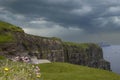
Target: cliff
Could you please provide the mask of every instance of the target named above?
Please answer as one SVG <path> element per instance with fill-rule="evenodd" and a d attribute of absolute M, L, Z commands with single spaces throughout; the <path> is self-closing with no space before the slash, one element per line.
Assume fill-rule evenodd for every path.
<path fill-rule="evenodd" d="M 33 57 L 37 57 L 39 59 L 47 59 L 53 62 L 68 62 L 70 63 L 82 65 L 92 67 L 99 68 L 107 70 L 110 70 L 110 63 L 104 60 L 103 57 L 102 49 L 97 45 L 96 44 L 88 43 L 82 44 L 78 43 L 64 42 L 60 39 L 56 38 L 55 37 L 51 38 L 36 36 L 28 34 L 27 34 L 20 28 L 8 23 L 2 22 L 0 20 L 0 55 L 3 55 L 9 58 L 13 58 L 12 57 L 17 55 L 24 56 L 22 55 Z"/>
<path fill-rule="evenodd" d="M 100 68 L 110 70 L 110 63 L 106 61 L 103 59 L 103 55 L 102 48 L 100 48 L 97 44 L 89 43 L 81 43 L 83 44 L 69 42 L 65 42 L 64 45 L 65 59 L 66 62 L 69 62 L 75 64 L 83 65 L 87 66 L 86 65 L 90 67 Z"/>

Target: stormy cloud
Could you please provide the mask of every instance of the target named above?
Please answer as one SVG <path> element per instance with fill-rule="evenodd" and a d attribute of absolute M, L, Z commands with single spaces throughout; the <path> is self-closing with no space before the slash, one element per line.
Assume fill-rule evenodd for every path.
<path fill-rule="evenodd" d="M 118 0 L 111 1 L 109 0 L 1 0 L 0 3 L 0 19 L 4 21 L 5 21 L 18 25 L 24 29 L 27 33 L 39 35 L 43 36 L 47 36 L 49 37 L 54 36 L 62 38 L 64 40 L 66 40 L 78 42 L 95 42 L 106 41 L 114 44 L 118 44 L 120 40 L 120 15 L 120 1 Z"/>

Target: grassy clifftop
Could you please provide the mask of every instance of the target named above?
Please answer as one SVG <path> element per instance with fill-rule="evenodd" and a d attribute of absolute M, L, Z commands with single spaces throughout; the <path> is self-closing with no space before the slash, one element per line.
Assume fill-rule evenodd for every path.
<path fill-rule="evenodd" d="M 0 21 L 0 32 L 7 32 L 5 31 L 17 32 L 18 31 L 19 32 L 23 32 L 23 30 L 19 27 L 18 27 L 6 22 Z"/>
<path fill-rule="evenodd" d="M 62 44 L 67 46 L 71 46 L 75 47 L 73 46 L 85 49 L 89 47 L 90 46 L 95 46 L 96 48 L 100 47 L 96 44 L 92 43 L 79 43 L 69 42 L 65 42 Z"/>
<path fill-rule="evenodd" d="M 20 28 L 18 27 L 8 23 L 1 21 L 0 22 L 0 43 L 13 42 L 14 41 L 14 37 L 13 33 L 16 32 L 25 32 Z"/>

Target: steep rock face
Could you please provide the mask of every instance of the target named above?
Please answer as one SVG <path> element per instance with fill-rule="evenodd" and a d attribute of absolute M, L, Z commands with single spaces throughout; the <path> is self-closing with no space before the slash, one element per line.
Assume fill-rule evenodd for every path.
<path fill-rule="evenodd" d="M 36 56 L 39 59 L 47 59 L 54 62 L 58 61 L 60 62 L 64 62 L 64 53 L 62 43 L 62 41 L 58 39 L 58 40 L 54 38 L 48 38 L 36 36 L 31 35 L 19 32 L 17 32 L 14 34 L 15 40 L 16 38 L 15 42 L 11 43 L 6 43 L 2 45 L 1 43 L 1 49 L 2 53 L 0 54 L 8 55 L 12 57 L 13 56 L 17 55 L 24 56 L 28 56 L 32 57 Z"/>
<path fill-rule="evenodd" d="M 10 24 L 6 23 L 8 24 L 2 22 L 2 25 L 0 25 L 0 31 L 2 31 L 2 33 L 0 33 L 0 55 L 3 55 L 9 58 L 11 58 L 17 55 L 24 56 L 36 57 L 39 59 L 47 59 L 53 62 L 67 62 L 75 64 L 83 65 L 91 67 L 99 68 L 103 69 L 110 70 L 110 63 L 104 60 L 103 57 L 102 49 L 98 46 L 96 44 L 92 44 L 88 43 L 88 44 L 67 43 L 63 42 L 59 39 L 55 38 L 49 38 L 37 36 L 26 34 L 22 29 L 18 28 L 14 28 L 14 26 L 10 25 L 9 30 L 7 27 Z M 9 41 L 4 41 L 7 39 L 8 37 Z M 1 38 L 2 36 L 3 38 L 3 39 Z M 4 27 L 5 25 L 6 27 Z M 3 40 L 4 38 L 5 40 Z"/>
<path fill-rule="evenodd" d="M 71 63 L 76 64 L 83 65 L 91 67 L 100 68 L 108 70 L 110 70 L 110 63 L 104 60 L 103 57 L 103 53 L 101 48 L 95 44 L 89 43 L 88 45 L 87 43 L 83 44 L 71 44 L 73 45 L 66 43 L 68 44 L 65 43 L 64 45 L 65 49 L 64 47 L 65 57 L 65 61 Z"/>

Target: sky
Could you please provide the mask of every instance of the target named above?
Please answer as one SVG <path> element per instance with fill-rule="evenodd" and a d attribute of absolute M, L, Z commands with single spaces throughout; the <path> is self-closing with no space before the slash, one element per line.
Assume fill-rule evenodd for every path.
<path fill-rule="evenodd" d="M 62 39 L 63 41 L 82 42 L 90 42 L 94 43 L 105 42 L 112 44 L 120 44 L 120 0 L 0 0 L 0 20 L 8 22 L 19 26 L 22 27 L 25 32 L 30 34 L 48 37 L 58 37 Z"/>

